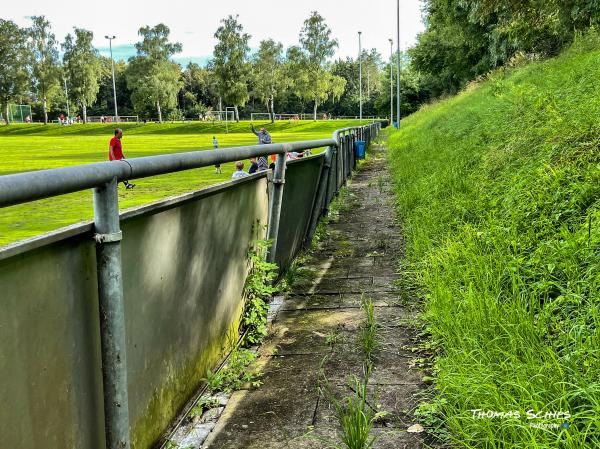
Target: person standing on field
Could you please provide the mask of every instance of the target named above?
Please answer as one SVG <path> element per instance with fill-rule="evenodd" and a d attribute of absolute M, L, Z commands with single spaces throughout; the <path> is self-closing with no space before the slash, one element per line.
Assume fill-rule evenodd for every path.
<path fill-rule="evenodd" d="M 114 132 L 114 137 L 110 140 L 109 145 L 109 161 L 115 161 L 123 160 L 125 159 L 123 154 L 121 140 L 123 132 L 120 128 L 116 128 Z M 133 189 L 136 185 L 128 182 L 130 181 L 126 180 L 123 182 L 127 190 L 128 189 Z"/>
<path fill-rule="evenodd" d="M 218 140 L 217 140 L 216 136 L 213 136 L 212 143 L 213 143 L 213 147 L 215 150 L 219 148 Z M 216 174 L 220 174 L 222 173 L 221 166 L 220 164 L 215 164 L 215 172 Z"/>
<path fill-rule="evenodd" d="M 257 133 L 253 125 L 251 125 L 251 129 L 254 134 L 258 137 L 258 145 L 268 144 L 272 143 L 271 137 L 266 128 L 262 127 L 260 129 Z M 268 160 L 266 156 L 260 156 L 258 159 L 258 171 L 267 170 L 269 167 Z"/>

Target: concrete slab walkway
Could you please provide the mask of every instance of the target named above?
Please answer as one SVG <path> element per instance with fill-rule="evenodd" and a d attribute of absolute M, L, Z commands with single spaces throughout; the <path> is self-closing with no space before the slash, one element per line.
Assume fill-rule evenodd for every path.
<path fill-rule="evenodd" d="M 261 347 L 258 365 L 263 373 L 263 385 L 257 389 L 239 391 L 233 394 L 218 422 L 203 446 L 210 449 L 271 448 L 319 448 L 328 446 L 325 441 L 340 443 L 336 436 L 339 428 L 332 403 L 318 390 L 324 379 L 340 395 L 351 394 L 347 380 L 350 375 L 362 376 L 364 356 L 358 335 L 366 317 L 360 306 L 363 296 L 373 298 L 380 345 L 375 355 L 374 369 L 369 384 L 369 390 L 377 393 L 380 409 L 389 412 L 389 416 L 372 430 L 372 434 L 378 436 L 374 448 L 424 448 L 423 434 L 405 432 L 415 421 L 412 412 L 419 399 L 414 396 L 426 387 L 421 381 L 423 374 L 415 365 L 420 355 L 410 350 L 417 342 L 413 325 L 418 311 L 414 307 L 401 301 L 397 285 L 396 264 L 402 253 L 402 237 L 394 219 L 393 198 L 383 147 L 374 147 L 371 158 L 352 179 L 338 216 L 333 218 L 328 229 L 328 236 L 305 262 L 303 270 L 310 280 L 298 283 L 287 297 L 272 324 L 270 339 Z"/>

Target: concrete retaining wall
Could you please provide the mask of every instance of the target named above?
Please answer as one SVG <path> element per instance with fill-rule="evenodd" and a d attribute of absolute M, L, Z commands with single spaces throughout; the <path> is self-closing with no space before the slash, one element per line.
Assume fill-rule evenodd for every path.
<path fill-rule="evenodd" d="M 150 447 L 174 418 L 230 344 L 235 341 L 243 305 L 242 291 L 247 271 L 246 253 L 253 241 L 265 236 L 268 212 L 267 177 L 263 174 L 142 207 L 121 215 L 123 268 L 132 446 L 137 449 Z M 95 250 L 92 224 L 82 224 L 0 251 L 0 433 L 3 447 L 26 449 L 62 449 L 71 448 L 104 449 L 104 424 Z M 287 266 L 303 245 L 324 159 L 320 156 L 290 163 L 286 171 L 286 181 L 276 259 L 282 268 Z"/>

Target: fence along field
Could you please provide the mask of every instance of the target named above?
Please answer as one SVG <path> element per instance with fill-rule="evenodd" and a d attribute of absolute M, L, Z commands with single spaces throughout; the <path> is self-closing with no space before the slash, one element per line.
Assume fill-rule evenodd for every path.
<path fill-rule="evenodd" d="M 268 188 L 266 172 L 142 208 L 117 217 L 116 198 L 105 193 L 125 176 L 122 165 L 97 164 L 82 175 L 82 166 L 43 176 L 31 174 L 3 178 L 1 204 L 13 204 L 46 195 L 99 185 L 95 193 L 96 225 L 83 225 L 0 251 L 0 284 L 3 288 L 3 308 L 6 313 L 0 314 L 0 341 L 7 352 L 0 360 L 2 380 L 10 383 L 4 408 L 0 409 L 0 431 L 8 447 L 43 448 L 81 447 L 103 449 L 105 428 L 107 437 L 106 447 L 124 447 L 130 431 L 133 448 L 150 448 L 202 381 L 207 369 L 214 366 L 234 341 L 244 303 L 242 293 L 248 268 L 247 250 L 266 233 L 272 240 L 272 257 L 283 271 L 316 226 L 316 221 L 346 180 L 356 161 L 351 145 L 358 137 L 368 145 L 379 129 L 379 123 L 321 139 L 299 142 L 286 148 L 278 145 L 239 148 L 226 159 L 274 152 L 280 154 L 274 176 L 281 181 Z M 131 161 L 134 177 L 216 162 L 219 150 L 206 153 Z M 317 148 L 322 145 L 331 145 L 327 153 L 291 162 L 285 172 L 282 152 Z M 101 390 L 108 381 L 113 388 Z"/>
<path fill-rule="evenodd" d="M 51 125 L 13 125 L 0 129 L 0 152 L 3 162 L 0 168 L 0 175 L 32 170 L 55 168 L 107 160 L 108 142 L 112 136 L 114 124 L 88 124 L 67 126 Z M 216 136 L 222 148 L 256 143 L 256 137 L 250 132 L 250 121 L 228 124 L 229 133 L 225 133 L 225 125 L 221 123 L 123 124 L 118 125 L 124 130 L 123 145 L 125 156 L 129 158 L 194 150 L 212 149 L 212 136 Z M 92 195 L 90 190 L 3 209 L 0 215 L 0 246 L 92 218 L 91 201 Z M 208 167 L 149 178 L 140 181 L 133 191 L 119 190 L 121 208 L 125 209 L 229 180 L 234 170 L 233 164 L 224 164 L 222 174 L 216 174 L 214 168 Z M 273 125 L 265 123 L 275 142 L 293 141 L 329 138 L 335 129 L 356 125 L 358 121 L 337 120 L 333 121 L 279 122 Z M 265 122 L 255 122 L 256 127 Z"/>

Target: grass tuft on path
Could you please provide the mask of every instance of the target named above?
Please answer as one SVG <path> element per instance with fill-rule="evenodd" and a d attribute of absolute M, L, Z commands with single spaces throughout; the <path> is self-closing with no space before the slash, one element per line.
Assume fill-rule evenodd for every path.
<path fill-rule="evenodd" d="M 554 448 L 575 449 L 600 447 L 600 110 L 600 37 L 592 35 L 580 39 L 573 47 L 557 58 L 496 72 L 459 95 L 424 108 L 402 122 L 402 130 L 390 134 L 390 158 L 398 204 L 407 240 L 408 271 L 416 273 L 415 285 L 425 299 L 424 317 L 439 355 L 435 366 L 438 395 L 431 407 L 450 429 L 455 447 L 476 448 Z"/>

